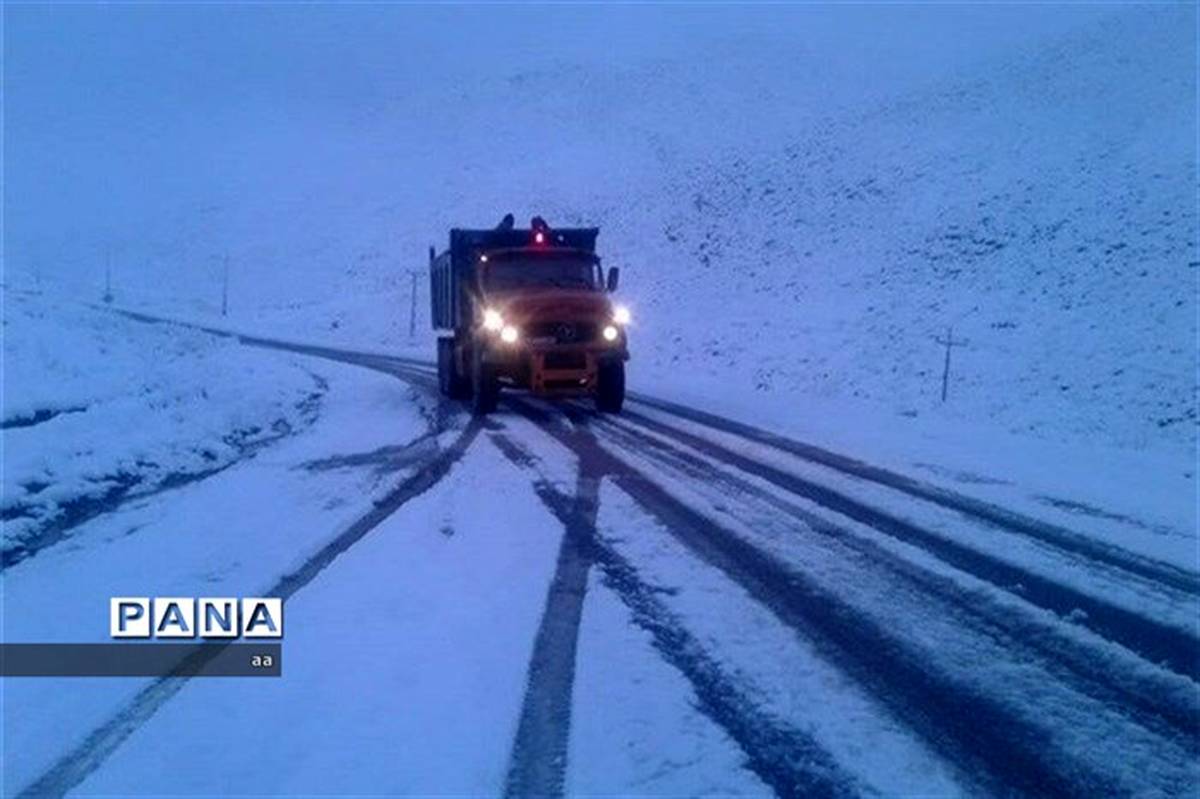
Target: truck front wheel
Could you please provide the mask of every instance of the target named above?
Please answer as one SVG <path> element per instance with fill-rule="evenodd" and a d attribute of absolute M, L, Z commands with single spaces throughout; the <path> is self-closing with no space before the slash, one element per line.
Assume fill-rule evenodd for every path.
<path fill-rule="evenodd" d="M 456 352 L 456 342 L 454 338 L 442 337 L 437 340 L 437 365 L 439 390 L 442 395 L 452 399 L 464 399 L 469 395 L 470 384 L 458 367 L 458 360 Z"/>
<path fill-rule="evenodd" d="M 472 391 L 471 402 L 471 410 L 474 415 L 481 416 L 492 412 L 497 408 L 500 385 L 495 373 L 494 367 L 484 361 L 482 348 L 477 347 L 473 349 L 471 363 L 471 387 Z"/>
<path fill-rule="evenodd" d="M 624 363 L 619 361 L 600 364 L 598 371 L 598 382 L 595 400 L 597 410 L 603 413 L 620 413 L 625 397 L 625 374 Z"/>

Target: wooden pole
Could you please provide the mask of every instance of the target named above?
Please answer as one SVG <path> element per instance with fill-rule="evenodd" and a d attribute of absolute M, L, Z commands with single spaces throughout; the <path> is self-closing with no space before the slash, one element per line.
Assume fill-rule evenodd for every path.
<path fill-rule="evenodd" d="M 223 261 L 222 295 L 221 312 L 222 317 L 226 317 L 228 308 L 229 267 L 229 255 L 225 254 Z"/>
<path fill-rule="evenodd" d="M 953 331 L 952 327 L 947 327 L 945 338 L 935 338 L 936 342 L 945 346 L 945 352 L 942 379 L 941 392 L 941 400 L 943 403 L 947 400 L 948 390 L 948 382 L 951 364 L 951 349 L 956 346 L 965 346 L 968 342 L 964 339 L 955 339 L 953 336 Z"/>
<path fill-rule="evenodd" d="M 945 342 L 946 347 L 942 380 L 941 400 L 944 404 L 947 398 L 948 386 L 948 379 L 950 366 L 952 343 L 952 327 L 948 327 Z"/>
<path fill-rule="evenodd" d="M 111 247 L 106 252 L 105 279 L 105 291 L 103 301 L 107 304 L 112 304 L 113 298 L 111 284 Z"/>
<path fill-rule="evenodd" d="M 416 298 L 418 282 L 418 272 L 415 270 L 410 270 L 411 281 L 410 304 L 409 339 L 415 338 L 415 331 L 417 302 Z"/>

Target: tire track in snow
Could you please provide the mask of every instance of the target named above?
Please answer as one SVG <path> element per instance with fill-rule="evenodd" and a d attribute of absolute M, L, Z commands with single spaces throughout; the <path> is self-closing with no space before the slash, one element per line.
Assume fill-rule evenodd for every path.
<path fill-rule="evenodd" d="M 418 359 L 360 351 L 244 333 L 232 330 L 125 309 L 114 309 L 107 306 L 88 305 L 96 310 L 105 310 L 133 320 L 149 324 L 171 325 L 201 331 L 217 337 L 234 340 L 243 345 L 296 353 L 363 367 L 402 378 L 426 388 L 432 388 L 436 392 L 436 376 L 427 371 L 431 364 Z"/>
<path fill-rule="evenodd" d="M 894 713 L 968 774 L 980 772 L 996 792 L 1065 795 L 1118 792 L 1121 786 L 1079 762 L 1054 762 L 1044 743 L 1044 731 L 1023 722 L 1007 708 L 944 672 L 926 674 L 918 657 L 868 619 L 858 616 L 834 595 L 808 583 L 782 563 L 687 508 L 654 483 L 593 443 L 575 452 L 581 458 L 597 458 L 615 482 L 689 550 L 733 580 L 786 624 L 831 652 L 846 673 L 860 681 Z M 643 397 L 634 397 L 649 406 L 790 453 L 838 471 L 878 483 L 1081 556 L 1182 591 L 1196 592 L 1200 577 L 1062 528 L 833 453 L 706 413 Z M 433 386 L 427 363 L 418 359 L 346 351 L 232 334 L 244 343 L 269 346 L 353 363 Z M 228 331 L 209 330 L 220 335 L 231 335 Z"/>
<path fill-rule="evenodd" d="M 44 773 L 17 795 L 23 799 L 38 797 L 61 797 L 87 779 L 128 738 L 186 685 L 190 677 L 165 676 L 157 679 L 143 689 L 107 721 L 91 733 L 76 747 L 61 757 Z M 450 445 L 439 452 L 413 474 L 403 480 L 368 512 L 356 520 L 306 560 L 298 569 L 281 577 L 258 595 L 288 599 L 308 585 L 343 553 L 360 541 L 381 523 L 408 502 L 426 492 L 442 480 L 465 454 L 481 429 L 479 420 L 472 420 Z M 194 660 L 200 664 L 205 663 L 225 647 L 215 644 Z"/>
<path fill-rule="evenodd" d="M 575 668 L 580 622 L 593 560 L 589 546 L 598 508 L 598 478 L 582 467 L 578 473 L 574 496 L 563 500 L 570 506 L 556 513 L 563 524 L 563 533 L 556 567 L 529 664 L 527 685 L 505 784 L 505 795 L 509 797 L 559 797 L 564 793 Z M 503 434 L 491 433 L 490 438 L 510 461 L 521 464 L 522 451 Z"/>
<path fill-rule="evenodd" d="M 77 530 L 97 518 L 123 510 L 131 504 L 185 488 L 242 465 L 256 457 L 259 452 L 301 432 L 317 418 L 316 405 L 325 387 L 324 381 L 314 375 L 318 388 L 295 407 L 304 414 L 299 421 L 303 423 L 298 430 L 281 417 L 282 428 L 272 428 L 272 434 L 252 441 L 239 441 L 232 435 L 225 437 L 224 442 L 234 448 L 236 454 L 228 460 L 215 466 L 191 470 L 179 469 L 151 478 L 146 472 L 119 470 L 103 477 L 110 486 L 100 495 L 79 495 L 59 503 L 59 513 L 46 519 L 29 534 L 0 548 L 0 575 L 15 566 L 38 555 L 42 552 L 75 537 Z"/>
<path fill-rule="evenodd" d="M 1095 562 L 1099 562 L 1192 595 L 1200 594 L 1200 575 L 1106 543 L 1062 527 L 1027 516 L 1000 506 L 922 482 L 902 474 L 746 424 L 693 408 L 639 394 L 629 395 L 637 402 L 665 413 L 789 453 L 804 460 L 905 493 L 911 496 L 970 516 L 999 528 L 1031 538 Z"/>
<path fill-rule="evenodd" d="M 755 773 L 782 797 L 850 797 L 861 792 L 825 751 L 805 734 L 785 727 L 755 711 L 752 704 L 680 625 L 666 621 L 669 615 L 653 595 L 653 590 L 639 581 L 634 570 L 614 552 L 608 551 L 604 560 L 606 576 L 665 657 L 686 676 L 701 701 L 701 709 L 742 746 Z M 578 618 L 570 622 L 572 601 L 567 590 L 561 600 L 563 609 L 548 614 L 555 632 L 547 632 L 543 654 L 533 656 L 542 676 L 531 675 L 532 708 L 523 708 L 506 787 L 509 795 L 561 795 L 565 770 Z M 126 311 L 117 312 L 148 323 L 179 324 L 237 340 L 242 344 L 319 357 L 385 372 L 438 395 L 436 379 L 421 360 L 360 352 L 254 336 Z M 85 741 L 108 742 L 106 756 L 183 686 L 176 680 L 165 680 L 142 693 L 147 694 L 157 688 L 161 698 L 138 695 L 123 722 L 115 719 Z M 568 527 L 577 526 L 574 503 L 547 483 L 538 484 L 539 497 Z M 595 501 L 593 492 L 590 522 L 578 529 L 589 532 L 591 559 L 580 551 L 569 556 L 570 583 L 576 582 L 580 563 L 595 561 Z M 553 422 L 548 415 L 526 403 L 520 403 L 523 414 L 544 427 Z M 512 442 L 503 452 L 519 466 L 526 466 Z M 20 796 L 44 794 L 31 792 L 46 781 L 45 777 Z M 552 652 L 570 638 L 569 652 Z M 438 402 L 439 419 L 450 403 Z M 594 486 L 583 490 L 594 492 L 599 477 L 588 477 Z M 562 633 L 563 628 L 575 628 L 569 636 Z M 56 776 L 61 784 L 66 773 Z"/>
<path fill-rule="evenodd" d="M 654 589 L 641 580 L 635 568 L 597 535 L 595 524 L 597 508 L 595 497 L 599 479 L 607 472 L 597 471 L 595 462 L 580 462 L 579 484 L 587 480 L 585 502 L 561 492 L 541 474 L 533 484 L 543 504 L 563 523 L 567 535 L 577 535 L 582 557 L 602 568 L 606 583 L 629 609 L 636 624 L 650 635 L 655 648 L 688 682 L 697 698 L 698 709 L 721 729 L 743 750 L 751 770 L 780 796 L 788 799 L 808 797 L 855 797 L 864 791 L 855 778 L 844 771 L 814 739 L 763 712 L 660 601 Z M 507 786 L 509 796 L 561 795 L 567 764 L 565 747 L 570 724 L 557 731 L 564 741 L 561 758 L 542 765 L 544 769 L 557 771 L 556 793 L 539 793 L 537 784 L 516 785 L 511 778 Z M 536 471 L 537 459 L 521 446 L 504 436 L 493 436 L 504 455 L 519 468 Z M 546 421 L 541 411 L 522 401 L 508 401 L 528 418 Z M 543 750 L 541 755 L 554 757 L 557 752 Z M 514 761 L 520 750 L 514 746 Z M 569 720 L 570 704 L 565 709 Z M 560 433 L 570 438 L 572 432 Z"/>
<path fill-rule="evenodd" d="M 862 684 L 892 713 L 958 769 L 965 779 L 983 781 L 991 793 L 1045 797 L 1070 797 L 1120 794 L 1124 786 L 1080 761 L 1057 759 L 1045 744 L 1047 731 L 1024 720 L 1018 712 L 932 663 L 869 617 L 864 616 L 839 596 L 683 504 L 649 478 L 603 448 L 592 437 L 582 444 L 552 427 L 546 430 L 583 461 L 592 461 L 687 550 L 734 582 L 797 634 L 817 645 L 842 671 Z M 575 414 L 582 425 L 588 418 Z"/>
<path fill-rule="evenodd" d="M 720 488 L 723 496 L 748 496 L 802 523 L 806 531 L 816 532 L 864 557 L 866 561 L 888 570 L 896 578 L 969 616 L 975 623 L 1009 639 L 1011 648 L 1028 650 L 1030 655 L 1047 662 L 1055 673 L 1072 681 L 1086 694 L 1122 711 L 1131 721 L 1177 741 L 1194 752 L 1200 750 L 1196 734 L 1200 727 L 1200 704 L 1193 687 L 1181 678 L 1152 676 L 1134 668 L 1115 671 L 1112 659 L 1099 654 L 1084 643 L 1061 634 L 1040 620 L 1017 617 L 1007 609 L 990 605 L 980 593 L 961 586 L 946 577 L 928 571 L 862 537 L 753 484 L 717 468 L 697 456 L 671 446 L 658 439 L 649 439 L 621 426 L 608 423 L 601 421 L 614 440 L 665 468 L 682 473 L 692 482 Z M 744 521 L 751 527 L 760 527 L 768 522 L 758 518 Z"/>
<path fill-rule="evenodd" d="M 899 491 L 975 518 L 1002 529 L 1025 536 L 1093 561 L 1099 562 L 1192 595 L 1200 595 L 1200 575 L 1092 538 L 1064 527 L 1047 522 L 944 488 L 813 445 L 705 411 L 630 391 L 629 399 L 658 411 L 794 455 L 804 460 Z M 432 380 L 432 362 L 422 359 L 403 356 L 368 353 L 243 334 L 234 331 L 161 317 L 135 311 L 92 305 L 95 309 L 106 310 L 143 322 L 178 325 L 204 331 L 214 335 L 234 338 L 246 344 L 296 351 L 365 366 L 393 374 L 402 369 L 419 379 Z"/>
<path fill-rule="evenodd" d="M 708 440 L 660 423 L 636 413 L 630 413 L 628 418 L 645 428 L 672 439 L 749 474 L 759 477 L 787 491 L 875 529 L 889 536 L 924 549 L 950 565 L 1007 591 L 1018 585 L 1022 587 L 1020 596 L 1030 602 L 1065 617 L 1081 609 L 1087 616 L 1077 621 L 1104 638 L 1117 642 L 1154 663 L 1165 664 L 1172 670 L 1194 681 L 1200 681 L 1200 639 L 1171 625 L 1165 624 L 1102 598 L 1081 591 L 933 532 L 825 486 L 740 454 Z M 638 437 L 649 444 L 653 439 L 643 434 Z"/>

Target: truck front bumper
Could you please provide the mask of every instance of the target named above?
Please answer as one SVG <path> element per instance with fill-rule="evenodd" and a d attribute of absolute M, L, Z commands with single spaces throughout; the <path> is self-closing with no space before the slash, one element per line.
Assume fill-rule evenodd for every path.
<path fill-rule="evenodd" d="M 588 395 L 596 391 L 600 367 L 606 362 L 627 360 L 629 356 L 625 347 L 621 345 L 601 348 L 527 347 L 493 347 L 485 352 L 484 361 L 495 368 L 498 377 L 506 384 L 527 389 L 536 395 L 564 397 Z"/>

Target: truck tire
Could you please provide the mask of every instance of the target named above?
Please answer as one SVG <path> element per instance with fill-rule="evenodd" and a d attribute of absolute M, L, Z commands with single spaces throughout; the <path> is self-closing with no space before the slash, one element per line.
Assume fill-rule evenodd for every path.
<path fill-rule="evenodd" d="M 598 371 L 598 383 L 595 398 L 595 403 L 597 410 L 603 413 L 620 413 L 625 397 L 625 374 L 624 363 L 619 361 L 600 364 Z"/>
<path fill-rule="evenodd" d="M 437 372 L 439 393 L 447 398 L 452 397 L 451 380 L 453 365 L 452 339 L 441 337 L 437 338 Z"/>
<path fill-rule="evenodd" d="M 496 410 L 500 388 L 499 381 L 495 374 L 494 368 L 483 360 L 482 348 L 478 347 L 473 349 L 471 363 L 471 394 L 470 405 L 472 414 L 476 416 L 483 416 Z"/>
<path fill-rule="evenodd" d="M 449 399 L 464 399 L 469 395 L 470 385 L 458 367 L 458 359 L 456 355 L 456 340 L 448 337 L 438 338 L 437 349 L 438 386 L 441 394 Z"/>
<path fill-rule="evenodd" d="M 465 399 L 470 396 L 471 390 L 471 384 L 469 378 L 459 366 L 460 359 L 452 348 L 450 360 L 449 361 L 449 384 L 450 392 L 449 396 L 453 399 L 460 400 Z"/>

